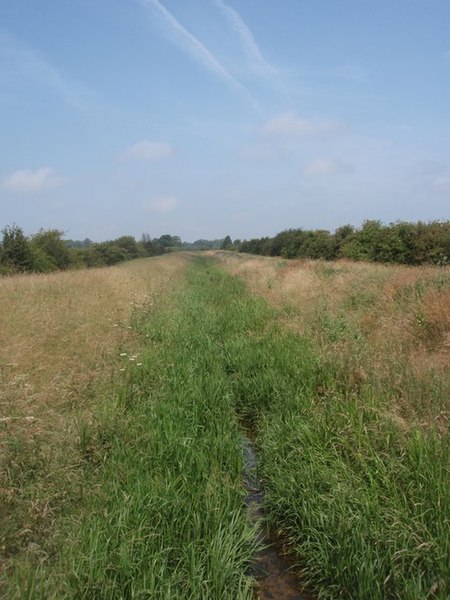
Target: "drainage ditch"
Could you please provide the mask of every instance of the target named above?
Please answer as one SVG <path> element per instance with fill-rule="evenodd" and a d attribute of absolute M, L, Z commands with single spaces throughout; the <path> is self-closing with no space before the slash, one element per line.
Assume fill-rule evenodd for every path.
<path fill-rule="evenodd" d="M 257 583 L 255 598 L 262 600 L 313 600 L 313 596 L 306 591 L 294 559 L 286 550 L 281 540 L 277 538 L 270 532 L 264 518 L 264 491 L 262 483 L 258 475 L 258 459 L 256 447 L 252 439 L 251 431 L 246 426 L 242 439 L 243 454 L 245 467 L 244 474 L 244 482 L 246 493 L 245 501 L 251 521 L 257 526 L 257 537 L 261 549 L 254 558 L 253 562 L 249 569 L 249 574 L 256 579 Z"/>

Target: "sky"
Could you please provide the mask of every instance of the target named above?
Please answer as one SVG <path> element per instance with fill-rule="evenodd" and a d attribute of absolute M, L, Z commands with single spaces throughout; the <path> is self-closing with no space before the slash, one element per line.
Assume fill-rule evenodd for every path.
<path fill-rule="evenodd" d="M 359 226 L 365 219 L 421 221 L 450 220 L 450 0 L 38 0 L 0 0 L 0 228 L 16 223 L 29 235 L 42 228 L 63 230 L 67 238 L 101 241 L 125 235 L 179 235 L 185 241 L 226 237 L 243 239 L 271 235 L 288 228 L 333 229 L 347 223 Z"/>

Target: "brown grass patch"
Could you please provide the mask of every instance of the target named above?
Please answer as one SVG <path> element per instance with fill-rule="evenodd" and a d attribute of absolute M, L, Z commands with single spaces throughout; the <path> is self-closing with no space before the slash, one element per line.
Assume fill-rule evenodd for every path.
<path fill-rule="evenodd" d="M 264 295 L 272 304 L 280 309 L 279 320 L 286 326 L 308 336 L 325 363 L 329 364 L 347 391 L 357 393 L 364 386 L 370 386 L 374 394 L 378 394 L 395 420 L 427 426 L 438 426 L 439 431 L 443 431 L 449 415 L 450 375 L 450 269 L 440 267 L 412 267 L 343 261 L 333 262 L 305 260 L 290 260 L 217 252 L 213 255 L 231 273 L 244 279 L 253 292 Z"/>

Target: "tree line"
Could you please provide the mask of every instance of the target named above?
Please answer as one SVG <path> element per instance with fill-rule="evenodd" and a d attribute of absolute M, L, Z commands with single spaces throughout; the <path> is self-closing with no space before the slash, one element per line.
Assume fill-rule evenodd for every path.
<path fill-rule="evenodd" d="M 0 275 L 4 275 L 30 272 L 43 273 L 74 268 L 110 266 L 128 260 L 159 255 L 181 246 L 182 242 L 179 237 L 166 234 L 153 239 L 147 234 L 142 234 L 142 238 L 139 242 L 132 236 L 126 235 L 113 240 L 97 243 L 88 240 L 63 240 L 64 232 L 57 229 L 41 230 L 34 235 L 26 236 L 21 227 L 14 225 L 5 227 L 2 231 L 2 239 L 0 243 Z"/>
<path fill-rule="evenodd" d="M 431 264 L 445 265 L 450 259 L 450 221 L 441 222 L 437 221 L 426 223 L 397 222 L 386 225 L 377 220 L 366 220 L 359 229 L 351 225 L 345 225 L 332 232 L 325 230 L 290 229 L 283 231 L 272 237 L 256 238 L 239 243 L 238 251 L 243 252 L 271 256 L 280 256 L 284 258 L 306 258 L 332 260 L 343 258 L 359 261 L 406 264 L 410 265 Z"/>
<path fill-rule="evenodd" d="M 7 226 L 1 231 L 0 252 L 0 275 L 33 272 L 41 273 L 74 268 L 110 266 L 127 260 L 154 256 L 180 249 L 198 250 L 221 249 L 271 256 L 333 260 L 343 258 L 359 261 L 406 264 L 410 265 L 431 264 L 447 265 L 450 258 L 450 221 L 418 222 L 397 222 L 386 225 L 377 220 L 366 220 L 360 228 L 345 224 L 332 232 L 325 230 L 308 230 L 300 228 L 285 230 L 272 237 L 264 237 L 241 241 L 232 239 L 228 235 L 223 239 L 208 240 L 201 239 L 191 243 L 183 242 L 179 236 L 166 234 L 154 239 L 144 232 L 140 241 L 129 235 L 121 236 L 116 239 L 97 243 L 90 240 L 63 240 L 64 231 L 56 229 L 42 230 L 28 237 L 18 225 Z"/>

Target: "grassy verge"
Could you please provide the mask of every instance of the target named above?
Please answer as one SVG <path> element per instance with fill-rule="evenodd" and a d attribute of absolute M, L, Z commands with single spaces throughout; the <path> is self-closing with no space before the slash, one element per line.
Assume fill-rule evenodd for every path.
<path fill-rule="evenodd" d="M 84 480 L 79 511 L 66 521 L 65 549 L 49 570 L 18 577 L 14 584 L 22 598 L 151 598 L 232 599 L 252 597 L 252 580 L 244 574 L 254 550 L 254 533 L 242 507 L 242 450 L 236 412 L 254 422 L 266 489 L 267 513 L 274 528 L 284 531 L 308 568 L 308 575 L 323 598 L 352 598 L 360 600 L 447 598 L 449 563 L 448 435 L 433 429 L 415 427 L 401 428 L 385 409 L 389 399 L 368 383 L 361 383 L 357 390 L 343 386 L 339 370 L 327 359 L 315 353 L 312 341 L 278 325 L 279 312 L 259 298 L 251 297 L 241 281 L 216 269 L 205 258 L 198 258 L 186 281 L 163 308 L 135 312 L 134 328 L 144 342 L 138 360 L 129 361 L 125 376 L 107 388 L 94 420 L 79 420 L 79 442 Z"/>

